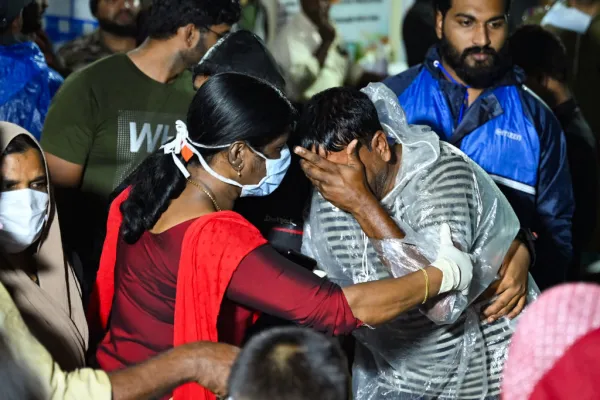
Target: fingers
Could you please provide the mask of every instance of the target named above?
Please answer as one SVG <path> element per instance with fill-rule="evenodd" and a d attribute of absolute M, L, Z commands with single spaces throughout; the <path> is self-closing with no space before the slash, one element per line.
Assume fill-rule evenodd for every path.
<path fill-rule="evenodd" d="M 484 317 L 488 318 L 500 313 L 502 309 L 506 307 L 515 296 L 515 292 L 514 292 L 509 289 L 503 289 L 501 293 L 482 313 Z"/>
<path fill-rule="evenodd" d="M 525 307 L 527 303 L 527 297 L 524 295 L 518 302 L 514 309 L 512 310 L 508 316 L 509 319 L 513 319 L 517 317 L 523 310 Z"/>
<path fill-rule="evenodd" d="M 441 225 L 440 230 L 440 246 L 453 246 L 450 227 L 447 223 L 445 223 Z"/>
<path fill-rule="evenodd" d="M 505 283 L 501 282 L 496 291 L 496 295 L 498 296 L 490 305 L 486 307 L 482 314 L 486 317 L 491 317 L 491 316 L 499 313 L 503 308 L 507 306 L 511 299 L 517 295 L 516 291 L 511 289 L 511 287 Z"/>
<path fill-rule="evenodd" d="M 498 312 L 492 315 L 487 318 L 487 322 L 490 323 L 494 322 L 501 318 L 506 316 L 515 308 L 519 301 L 520 297 L 516 296 L 518 297 L 513 297 L 509 300 L 508 304 L 504 307 Z"/>
<path fill-rule="evenodd" d="M 314 180 L 322 183 L 327 183 L 328 177 L 330 175 L 328 172 L 324 171 L 315 165 L 311 163 L 301 159 L 301 167 L 308 179 L 315 184 Z"/>
<path fill-rule="evenodd" d="M 315 152 L 310 151 L 301 147 L 296 147 L 293 152 L 306 161 L 324 170 L 330 170 L 334 164 L 319 155 Z"/>

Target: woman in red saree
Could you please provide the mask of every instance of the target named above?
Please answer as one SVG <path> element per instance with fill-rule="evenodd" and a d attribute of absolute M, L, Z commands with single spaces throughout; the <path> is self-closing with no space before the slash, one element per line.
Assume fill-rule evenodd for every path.
<path fill-rule="evenodd" d="M 198 91 L 190 107 L 187 126 L 178 120 L 176 138 L 148 158 L 127 180 L 128 188 L 115 199 L 110 210 L 105 243 L 89 316 L 91 328 L 99 328 L 104 337 L 95 355 L 102 369 L 110 371 L 140 362 L 173 346 L 199 340 L 218 341 L 239 345 L 260 311 L 333 335 L 346 334 L 364 325 L 376 325 L 388 321 L 432 296 L 469 285 L 472 269 L 469 257 L 452 246 L 449 230 L 443 233 L 443 245 L 438 258 L 430 267 L 402 278 L 365 283 L 342 288 L 293 263 L 273 250 L 255 227 L 238 214 L 230 211 L 238 197 L 267 195 L 275 190 L 289 166 L 289 149 L 285 146 L 294 118 L 293 108 L 283 94 L 266 82 L 242 74 L 224 73 L 212 77 Z M 187 384 L 174 391 L 174 399 L 214 399 L 214 395 L 198 385 Z"/>

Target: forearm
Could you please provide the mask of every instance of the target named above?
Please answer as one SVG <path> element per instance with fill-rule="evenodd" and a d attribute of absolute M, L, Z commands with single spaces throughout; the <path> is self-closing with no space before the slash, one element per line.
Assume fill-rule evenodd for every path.
<path fill-rule="evenodd" d="M 193 354 L 186 346 L 180 346 L 173 349 L 157 357 L 136 366 L 117 371 L 108 375 L 112 384 L 113 400 L 128 400 L 152 398 L 157 398 L 180 385 L 194 380 L 194 374 L 196 370 Z"/>
<path fill-rule="evenodd" d="M 405 235 L 396 223 L 372 194 L 371 196 L 361 203 L 361 207 L 351 213 L 360 225 L 362 230 L 369 238 L 378 240 L 389 239 L 403 239 Z"/>
<path fill-rule="evenodd" d="M 315 58 L 317 59 L 321 68 L 323 67 L 327 58 L 328 54 L 329 51 L 334 42 L 334 40 L 323 40 L 321 44 L 317 50 L 314 53 Z"/>
<path fill-rule="evenodd" d="M 368 325 L 378 325 L 392 320 L 401 314 L 422 303 L 427 290 L 430 299 L 438 294 L 443 276 L 442 271 L 432 266 L 425 268 L 428 278 L 428 288 L 426 284 L 426 280 L 422 270 L 407 275 L 401 278 L 387 279 L 353 285 L 343 289 L 346 298 L 355 317 Z"/>
<path fill-rule="evenodd" d="M 360 321 L 355 318 L 346 301 L 340 287 L 329 281 L 320 278 L 309 270 L 298 265 L 279 254 L 270 246 L 263 246 L 249 254 L 242 262 L 234 273 L 227 289 L 226 296 L 231 301 L 276 317 L 291 321 L 301 326 L 308 327 L 332 335 L 347 334 L 360 325 Z"/>

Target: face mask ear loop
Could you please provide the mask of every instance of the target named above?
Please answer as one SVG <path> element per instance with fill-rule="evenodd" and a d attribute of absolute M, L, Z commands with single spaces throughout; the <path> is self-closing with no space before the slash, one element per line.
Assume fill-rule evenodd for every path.
<path fill-rule="evenodd" d="M 186 162 L 190 160 L 193 154 L 197 156 L 203 168 L 210 174 L 217 179 L 221 181 L 238 187 L 243 187 L 240 183 L 224 177 L 212 170 L 202 155 L 195 147 L 214 149 L 226 148 L 230 145 L 209 146 L 205 146 L 194 142 L 190 140 L 187 128 L 183 121 L 178 120 L 176 123 L 176 127 L 177 133 L 175 138 L 161 147 L 165 154 L 171 154 L 172 157 L 175 164 L 187 180 L 191 175 L 185 166 L 178 157 L 179 153 L 183 156 Z"/>

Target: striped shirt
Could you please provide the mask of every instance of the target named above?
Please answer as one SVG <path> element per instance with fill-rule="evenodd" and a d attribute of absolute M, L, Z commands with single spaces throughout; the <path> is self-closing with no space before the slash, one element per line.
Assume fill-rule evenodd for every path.
<path fill-rule="evenodd" d="M 417 309 L 405 313 L 395 321 L 373 329 L 363 328 L 354 334 L 364 347 L 358 350 L 361 356 L 356 358 L 354 368 L 354 393 L 357 400 L 454 398 L 467 399 L 491 399 L 499 397 L 501 374 L 512 330 L 506 318 L 491 324 L 478 321 L 482 304 L 469 306 L 463 313 L 461 309 L 455 310 L 456 322 L 438 326 Z M 382 202 L 397 223 L 417 245 L 438 239 L 441 223 L 449 223 L 456 246 L 475 256 L 474 282 L 483 277 L 479 270 L 492 270 L 490 260 L 500 260 L 517 233 L 500 227 L 504 213 L 504 206 L 513 215 L 509 205 L 489 178 L 474 164 L 450 145 L 440 144 L 440 158 L 390 193 Z M 328 277 L 344 286 L 350 284 L 403 275 L 408 272 L 391 271 L 380 260 L 372 243 L 367 240 L 356 220 L 350 214 L 344 213 L 316 194 L 313 200 L 309 221 L 313 239 L 308 245 Z M 435 249 L 419 249 L 422 255 L 431 261 L 436 258 L 437 244 Z M 394 260 L 395 265 L 406 262 L 415 262 L 407 251 L 404 260 Z M 420 266 L 428 265 L 427 260 L 422 260 Z M 491 251 L 485 247 L 495 247 L 498 251 Z M 451 299 L 446 299 L 452 307 Z"/>

